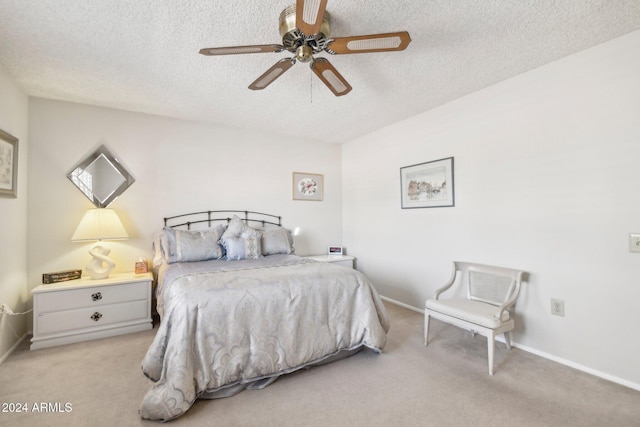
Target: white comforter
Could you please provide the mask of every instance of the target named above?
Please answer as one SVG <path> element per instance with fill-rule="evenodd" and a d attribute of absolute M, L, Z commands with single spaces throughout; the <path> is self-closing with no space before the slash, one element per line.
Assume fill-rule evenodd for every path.
<path fill-rule="evenodd" d="M 333 264 L 316 262 L 290 255 L 273 255 L 260 260 L 196 262 L 163 266 L 159 274 L 158 310 L 162 318 L 156 336 L 143 361 L 143 373 L 155 382 L 143 400 L 140 411 L 142 417 L 155 420 L 168 420 L 183 415 L 197 398 L 211 398 L 231 395 L 247 387 L 264 387 L 280 375 L 365 347 L 380 353 L 384 346 L 389 325 L 385 310 L 375 290 L 366 277 L 358 271 Z"/>

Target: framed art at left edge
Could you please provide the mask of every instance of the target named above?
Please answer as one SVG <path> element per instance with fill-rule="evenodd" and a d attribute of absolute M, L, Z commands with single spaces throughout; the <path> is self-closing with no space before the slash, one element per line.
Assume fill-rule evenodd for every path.
<path fill-rule="evenodd" d="M 1 130 L 0 131 L 0 196 L 15 198 L 17 197 L 17 186 L 18 152 L 18 139 L 11 135 Z"/>

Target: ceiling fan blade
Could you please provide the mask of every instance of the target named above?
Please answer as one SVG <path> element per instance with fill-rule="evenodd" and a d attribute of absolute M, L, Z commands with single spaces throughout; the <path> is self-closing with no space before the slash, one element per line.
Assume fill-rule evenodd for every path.
<path fill-rule="evenodd" d="M 261 90 L 265 88 L 269 85 L 279 77 L 290 68 L 294 65 L 294 61 L 289 58 L 283 58 L 270 68 L 249 86 L 249 89 L 254 90 Z"/>
<path fill-rule="evenodd" d="M 296 27 L 303 33 L 308 36 L 319 33 L 326 8 L 327 0 L 296 0 Z"/>
<path fill-rule="evenodd" d="M 275 44 L 268 45 L 254 45 L 242 46 L 224 47 L 204 48 L 199 51 L 200 54 L 210 56 L 224 55 L 243 54 L 257 53 L 272 52 L 280 52 L 284 50 L 283 46 Z"/>
<path fill-rule="evenodd" d="M 327 59 L 323 58 L 316 58 L 311 65 L 312 70 L 336 96 L 341 96 L 346 94 L 351 91 L 352 88 L 342 75 L 339 74 L 337 70 L 333 67 Z"/>
<path fill-rule="evenodd" d="M 378 34 L 348 37 L 338 37 L 333 39 L 326 50 L 330 53 L 341 54 L 368 53 L 371 52 L 378 52 L 397 51 L 404 50 L 410 43 L 411 39 L 407 31 Z"/>

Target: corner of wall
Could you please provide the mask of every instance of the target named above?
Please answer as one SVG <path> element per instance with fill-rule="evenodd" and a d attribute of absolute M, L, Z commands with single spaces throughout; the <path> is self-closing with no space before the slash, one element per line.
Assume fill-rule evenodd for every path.
<path fill-rule="evenodd" d="M 15 312 L 27 312 L 31 304 L 27 281 L 27 203 L 28 131 L 28 98 L 18 87 L 5 70 L 0 67 L 0 101 L 0 128 L 18 139 L 18 155 L 17 198 L 0 198 L 0 210 L 3 214 L 0 226 L 0 304 L 6 304 Z M 28 332 L 28 315 L 0 315 L 0 363 L 24 340 Z"/>

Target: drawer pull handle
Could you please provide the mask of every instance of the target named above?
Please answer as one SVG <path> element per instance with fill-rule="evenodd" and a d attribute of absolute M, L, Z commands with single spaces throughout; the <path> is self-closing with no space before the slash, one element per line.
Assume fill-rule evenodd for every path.
<path fill-rule="evenodd" d="M 91 319 L 97 322 L 98 321 L 99 321 L 102 316 L 102 314 L 98 312 L 95 312 L 91 317 Z"/>
<path fill-rule="evenodd" d="M 102 299 L 102 295 L 101 292 L 99 292 L 92 294 L 91 297 L 93 301 L 97 301 Z"/>

